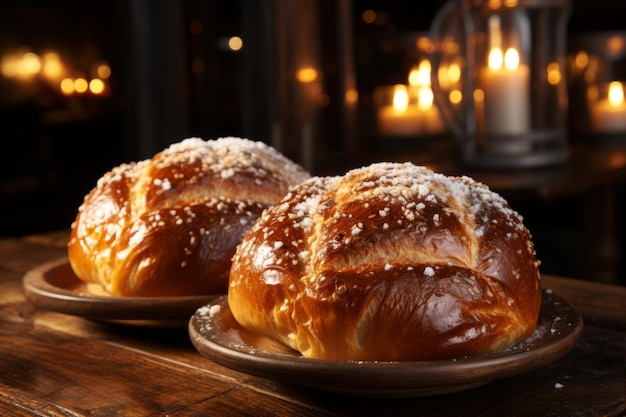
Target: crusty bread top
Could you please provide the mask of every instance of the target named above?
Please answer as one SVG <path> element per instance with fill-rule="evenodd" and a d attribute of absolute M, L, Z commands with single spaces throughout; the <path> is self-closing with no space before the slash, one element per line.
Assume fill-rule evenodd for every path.
<path fill-rule="evenodd" d="M 230 274 L 229 305 L 236 320 L 244 327 L 275 339 L 308 357 L 343 360 L 416 360 L 458 357 L 502 350 L 527 337 L 535 329 L 541 300 L 539 269 L 531 237 L 521 218 L 502 197 L 468 177 L 449 177 L 412 164 L 379 163 L 351 171 L 339 177 L 315 177 L 293 188 L 282 201 L 265 212 L 238 247 Z"/>
<path fill-rule="evenodd" d="M 99 283 L 113 295 L 154 296 L 196 295 L 226 292 L 231 258 L 237 244 L 265 208 L 279 201 L 290 187 L 310 177 L 303 169 L 266 144 L 245 139 L 229 137 L 207 141 L 197 138 L 190 138 L 174 144 L 147 160 L 120 165 L 102 176 L 93 190 L 86 196 L 72 225 L 68 253 L 70 262 L 77 276 L 87 282 Z"/>

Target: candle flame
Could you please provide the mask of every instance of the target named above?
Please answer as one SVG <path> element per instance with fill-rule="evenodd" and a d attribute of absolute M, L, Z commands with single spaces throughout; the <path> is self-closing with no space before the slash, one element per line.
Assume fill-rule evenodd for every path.
<path fill-rule="evenodd" d="M 396 85 L 394 88 L 393 102 L 393 106 L 395 110 L 400 111 L 405 111 L 407 108 L 409 99 L 407 90 L 406 86 L 402 85 Z"/>
<path fill-rule="evenodd" d="M 418 68 L 412 68 L 409 74 L 408 81 L 410 86 L 430 86 L 430 79 L 431 65 L 428 59 L 423 59 L 419 64 Z"/>
<path fill-rule="evenodd" d="M 428 87 L 421 87 L 418 91 L 418 108 L 425 111 L 431 109 L 433 105 L 434 95 L 432 90 Z"/>
<path fill-rule="evenodd" d="M 506 68 L 510 70 L 513 70 L 518 68 L 520 63 L 520 59 L 519 52 L 514 48 L 508 48 L 505 54 L 504 59 L 504 63 Z"/>
<path fill-rule="evenodd" d="M 619 107 L 624 105 L 624 93 L 623 86 L 621 82 L 614 81 L 609 84 L 609 90 L 608 99 L 611 107 Z"/>
<path fill-rule="evenodd" d="M 489 51 L 488 61 L 488 65 L 490 69 L 494 70 L 498 70 L 502 68 L 503 61 L 503 57 L 502 50 L 499 48 L 492 48 L 490 52 Z"/>
<path fill-rule="evenodd" d="M 410 86 L 418 86 L 420 83 L 419 78 L 420 80 L 420 77 L 419 70 L 415 68 L 412 68 L 410 72 L 408 77 L 408 81 Z"/>
<path fill-rule="evenodd" d="M 430 85 L 430 79 L 431 65 L 429 61 L 425 59 L 420 62 L 418 72 L 418 80 L 420 84 L 425 86 Z"/>
<path fill-rule="evenodd" d="M 487 3 L 489 8 L 495 10 L 499 9 L 503 7 L 512 8 L 516 7 L 518 4 L 518 0 L 489 0 Z"/>
<path fill-rule="evenodd" d="M 506 69 L 510 70 L 514 70 L 518 68 L 520 63 L 520 59 L 519 52 L 514 48 L 508 48 L 504 54 L 504 56 L 500 48 L 495 47 L 489 52 L 488 61 L 488 65 L 490 69 L 495 70 L 499 70 L 503 68 L 503 64 Z"/>

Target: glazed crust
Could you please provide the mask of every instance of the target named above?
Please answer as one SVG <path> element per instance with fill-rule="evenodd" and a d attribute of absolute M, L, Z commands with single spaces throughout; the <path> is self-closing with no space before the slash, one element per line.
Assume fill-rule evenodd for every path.
<path fill-rule="evenodd" d="M 120 165 L 105 174 L 85 198 L 72 225 L 68 251 L 69 261 L 76 275 L 85 282 L 101 284 L 110 294 L 121 296 L 172 296 L 226 293 L 231 259 L 244 233 L 248 231 L 264 209 L 277 202 L 285 195 L 290 187 L 309 178 L 309 174 L 272 148 L 262 143 L 238 138 L 224 138 L 206 141 L 196 138 L 191 138 L 172 145 L 149 160 Z"/>
<path fill-rule="evenodd" d="M 521 218 L 502 197 L 468 177 L 448 177 L 411 164 L 381 163 L 353 170 L 340 177 L 315 177 L 294 188 L 280 203 L 266 211 L 243 240 L 233 259 L 228 296 L 230 308 L 236 320 L 245 328 L 277 340 L 307 357 L 336 360 L 428 360 L 468 356 L 504 350 L 529 336 L 536 327 L 541 299 L 539 267 L 531 237 Z"/>

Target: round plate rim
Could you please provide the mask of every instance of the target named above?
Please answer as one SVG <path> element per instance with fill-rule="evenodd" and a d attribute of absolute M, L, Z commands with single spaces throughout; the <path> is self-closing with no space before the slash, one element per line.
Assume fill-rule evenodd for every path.
<path fill-rule="evenodd" d="M 124 320 L 185 319 L 185 326 L 190 317 L 197 308 L 222 295 L 216 294 L 196 296 L 152 297 L 125 297 L 82 293 L 63 286 L 55 285 L 52 274 L 72 274 L 66 278 L 79 280 L 71 269 L 68 257 L 63 257 L 38 266 L 24 274 L 22 281 L 23 290 L 27 299 L 38 308 L 73 315 L 102 320 Z"/>
<path fill-rule="evenodd" d="M 416 397 L 455 392 L 486 384 L 494 380 L 529 372 L 555 362 L 573 349 L 580 337 L 583 327 L 583 318 L 569 302 L 551 291 L 543 290 L 543 295 L 564 304 L 571 317 L 571 326 L 552 343 L 527 349 L 509 349 L 503 352 L 451 360 L 393 362 L 337 361 L 305 358 L 301 356 L 271 352 L 244 346 L 240 349 L 233 349 L 218 342 L 213 338 L 203 335 L 199 327 L 202 320 L 199 310 L 191 316 L 188 326 L 189 335 L 193 345 L 202 356 L 234 370 L 269 379 L 347 395 L 382 397 Z M 219 314 L 224 314 L 224 307 L 228 309 L 227 298 L 224 294 L 202 308 L 218 304 L 222 307 Z M 224 336 L 215 332 L 209 336 Z"/>

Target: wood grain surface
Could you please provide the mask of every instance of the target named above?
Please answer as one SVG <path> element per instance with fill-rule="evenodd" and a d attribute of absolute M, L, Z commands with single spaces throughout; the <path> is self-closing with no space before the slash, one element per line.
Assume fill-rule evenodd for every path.
<path fill-rule="evenodd" d="M 15 416 L 166 416 L 378 416 L 382 415 L 409 416 L 626 416 L 626 287 L 548 276 L 543 276 L 543 285 L 570 301 L 585 318 L 585 328 L 577 345 L 567 356 L 544 368 L 458 393 L 421 398 L 382 399 L 350 397 L 283 384 L 237 372 L 214 363 L 203 357 L 194 349 L 185 328 L 167 329 L 118 325 L 37 309 L 25 299 L 20 282 L 25 273 L 41 264 L 65 255 L 66 231 L 17 239 L 0 239 L 0 415 Z"/>

